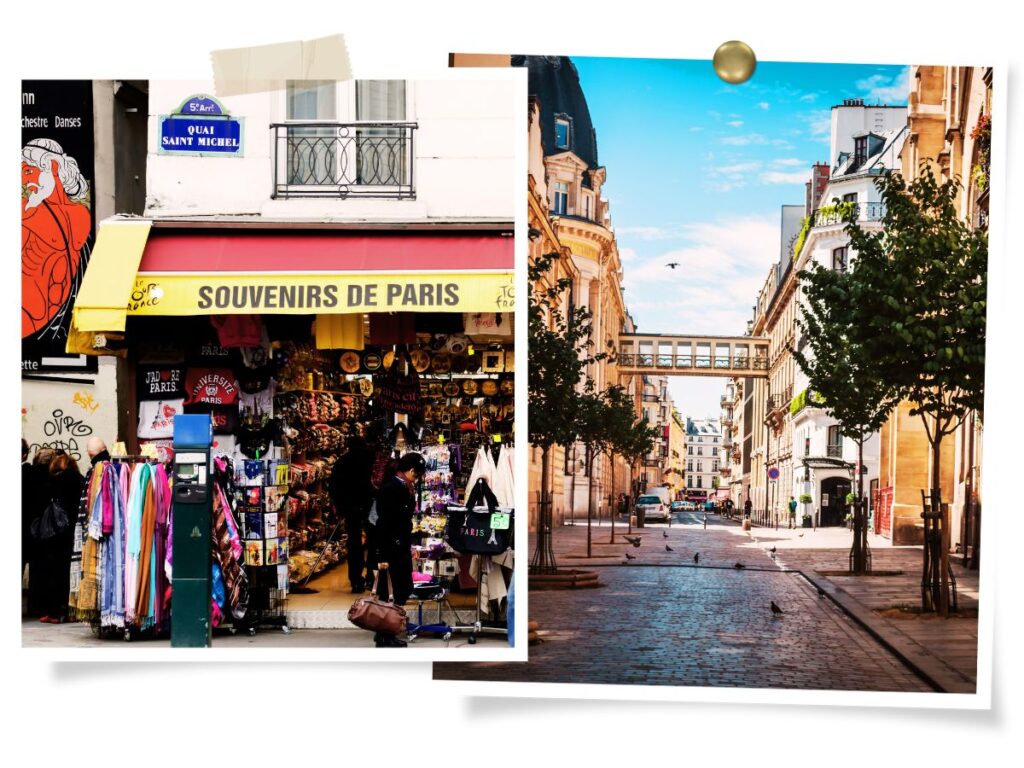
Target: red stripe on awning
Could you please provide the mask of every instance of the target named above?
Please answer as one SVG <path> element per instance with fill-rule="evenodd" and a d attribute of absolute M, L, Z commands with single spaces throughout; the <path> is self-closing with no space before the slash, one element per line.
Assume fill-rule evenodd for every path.
<path fill-rule="evenodd" d="M 165 234 L 154 231 L 148 240 L 138 272 L 147 273 L 257 272 L 325 272 L 426 270 L 435 271 L 514 270 L 513 238 L 499 235 L 405 234 L 296 233 L 280 234 Z"/>

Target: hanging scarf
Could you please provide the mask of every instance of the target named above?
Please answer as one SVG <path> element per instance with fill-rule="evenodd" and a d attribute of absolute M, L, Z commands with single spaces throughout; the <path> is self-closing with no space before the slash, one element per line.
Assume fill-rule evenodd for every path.
<path fill-rule="evenodd" d="M 90 470 L 86 493 L 86 502 L 79 527 L 81 532 L 82 542 L 80 563 L 81 573 L 77 591 L 69 597 L 72 615 L 81 621 L 93 621 L 98 617 L 99 603 L 99 540 L 88 533 L 93 527 L 93 516 L 101 517 L 101 507 L 96 503 L 102 492 L 107 464 L 103 463 L 94 467 Z M 96 529 L 101 525 L 97 519 Z M 76 531 L 76 540 L 79 535 Z"/>
<path fill-rule="evenodd" d="M 155 559 L 154 537 L 156 532 L 156 506 L 154 498 L 154 479 L 153 470 L 147 465 L 143 475 L 141 491 L 141 502 L 142 514 L 139 521 L 137 554 L 138 560 L 138 570 L 134 604 L 134 612 L 135 624 L 143 629 L 152 627 L 154 617 L 151 599 L 154 594 L 155 585 L 154 581 Z"/>
<path fill-rule="evenodd" d="M 125 562 L 125 511 L 126 495 L 124 488 L 130 468 L 119 464 L 110 464 L 103 473 L 103 492 L 98 497 L 93 520 L 102 537 L 100 543 L 100 618 L 102 626 L 123 627 L 125 618 L 124 580 Z M 112 532 L 108 535 L 102 535 L 103 498 L 109 498 L 112 512 Z M 90 524 L 90 535 L 94 527 Z"/>
<path fill-rule="evenodd" d="M 153 589 L 154 619 L 158 630 L 163 630 L 169 618 L 163 598 L 167 585 L 167 570 L 165 566 L 169 541 L 169 532 L 171 505 L 171 498 L 168 475 L 164 466 L 159 464 L 154 471 L 154 498 L 156 506 L 156 527 L 153 568 Z"/>
<path fill-rule="evenodd" d="M 125 620 L 130 624 L 136 624 L 136 600 L 138 593 L 139 562 L 142 546 L 142 523 L 145 501 L 145 492 L 148 485 L 148 477 L 150 470 L 148 464 L 139 464 L 134 468 L 131 480 L 126 513 L 126 526 L 124 572 L 124 604 L 126 608 Z"/>

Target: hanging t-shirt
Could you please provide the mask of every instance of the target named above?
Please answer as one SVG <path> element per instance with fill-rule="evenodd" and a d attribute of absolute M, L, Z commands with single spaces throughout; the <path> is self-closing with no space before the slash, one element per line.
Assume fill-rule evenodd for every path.
<path fill-rule="evenodd" d="M 220 343 L 224 347 L 252 347 L 261 345 L 263 333 L 262 323 L 258 315 L 230 314 L 232 315 L 211 316 L 210 322 L 217 331 Z"/>
<path fill-rule="evenodd" d="M 184 400 L 180 399 L 164 400 L 143 401 L 139 403 L 139 420 L 137 436 L 142 439 L 164 439 L 173 437 L 174 416 L 183 413 Z"/>
<path fill-rule="evenodd" d="M 183 398 L 185 393 L 185 369 L 180 366 L 139 366 L 137 370 L 138 400 L 163 400 L 179 398 Z"/>
<path fill-rule="evenodd" d="M 211 422 L 214 434 L 222 435 L 233 434 L 237 429 L 239 422 L 239 416 L 237 405 L 233 404 L 225 405 L 213 405 L 200 402 L 193 404 L 185 404 L 184 409 L 185 413 L 194 414 L 208 413 L 211 417 Z"/>
<path fill-rule="evenodd" d="M 248 412 L 260 415 L 273 416 L 273 402 L 276 389 L 276 383 L 272 379 L 266 388 L 260 391 L 250 394 L 243 391 L 239 395 L 239 413 L 244 415 Z"/>
<path fill-rule="evenodd" d="M 190 405 L 204 404 L 209 405 L 233 405 L 237 403 L 239 390 L 234 374 L 230 369 L 222 368 L 189 368 L 186 378 L 186 402 Z"/>

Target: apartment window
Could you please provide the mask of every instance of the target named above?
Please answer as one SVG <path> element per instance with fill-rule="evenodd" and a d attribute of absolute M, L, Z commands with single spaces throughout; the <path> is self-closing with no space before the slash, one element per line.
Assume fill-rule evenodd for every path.
<path fill-rule="evenodd" d="M 567 211 L 568 197 L 568 184 L 565 182 L 556 182 L 554 184 L 554 204 L 552 209 L 552 213 L 561 215 L 565 215 Z"/>
<path fill-rule="evenodd" d="M 845 272 L 847 268 L 847 261 L 848 247 L 842 247 L 833 249 L 832 254 L 832 267 L 834 271 Z"/>
<path fill-rule="evenodd" d="M 696 478 L 696 487 L 698 488 L 702 488 L 702 477 L 698 475 Z"/>
<path fill-rule="evenodd" d="M 844 194 L 842 198 L 843 202 L 847 202 L 847 203 L 851 202 L 856 204 L 858 200 L 858 195 L 855 191 L 854 193 L 850 193 Z"/>
<path fill-rule="evenodd" d="M 687 450 L 688 454 L 692 456 L 693 454 L 693 447 L 691 446 L 689 446 Z"/>
<path fill-rule="evenodd" d="M 713 472 L 718 472 L 719 470 L 719 462 L 720 461 L 716 460 L 713 463 Z"/>
<path fill-rule="evenodd" d="M 287 144 L 287 176 L 289 184 L 303 185 L 338 184 L 338 146 L 335 140 L 335 128 L 328 126 L 309 126 L 302 125 L 288 127 Z M 288 81 L 286 88 L 286 120 L 299 122 L 337 119 L 336 108 L 336 81 Z"/>
<path fill-rule="evenodd" d="M 809 457 L 810 453 L 811 441 L 809 437 L 805 437 L 804 444 L 804 455 Z"/>
<path fill-rule="evenodd" d="M 566 118 L 560 117 L 555 119 L 555 139 L 556 147 L 560 149 L 570 149 L 570 121 Z"/>
<path fill-rule="evenodd" d="M 855 138 L 855 144 L 853 168 L 851 170 L 858 168 L 867 160 L 867 136 L 863 137 Z"/>
<path fill-rule="evenodd" d="M 584 217 L 588 219 L 592 219 L 591 210 L 591 204 L 592 200 L 590 195 L 585 195 L 583 199 L 584 205 Z"/>
<path fill-rule="evenodd" d="M 688 460 L 687 465 L 687 470 L 692 472 L 693 468 L 693 462 L 692 460 Z"/>
<path fill-rule="evenodd" d="M 703 472 L 703 462 L 698 461 L 700 462 L 697 462 L 697 469 L 698 473 Z"/>
<path fill-rule="evenodd" d="M 694 481 L 693 476 L 688 476 L 687 485 L 689 487 L 694 487 Z"/>
<path fill-rule="evenodd" d="M 369 127 L 357 129 L 357 176 L 359 184 L 394 184 L 405 183 L 407 144 L 406 134 L 401 128 L 387 127 Z M 406 85 L 404 80 L 361 80 L 356 82 L 356 118 L 360 121 L 404 121 L 406 117 Z"/>
<path fill-rule="evenodd" d="M 703 455 L 703 452 L 702 447 L 698 446 L 697 451 L 697 455 Z"/>

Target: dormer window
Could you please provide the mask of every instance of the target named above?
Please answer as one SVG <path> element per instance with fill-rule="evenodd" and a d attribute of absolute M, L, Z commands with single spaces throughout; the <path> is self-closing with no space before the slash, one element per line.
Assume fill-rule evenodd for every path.
<path fill-rule="evenodd" d="M 570 149 L 570 120 L 566 117 L 557 117 L 555 120 L 555 141 L 557 149 Z"/>
<path fill-rule="evenodd" d="M 568 206 L 568 184 L 564 182 L 556 182 L 554 184 L 554 196 L 552 213 L 560 215 L 566 215 Z"/>
<path fill-rule="evenodd" d="M 867 153 L 868 137 L 866 136 L 855 138 L 854 158 L 851 170 L 854 170 L 860 167 L 867 159 L 868 154 Z"/>

